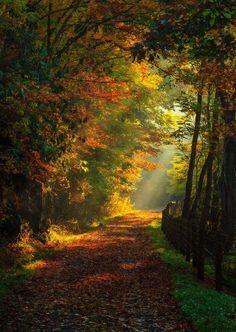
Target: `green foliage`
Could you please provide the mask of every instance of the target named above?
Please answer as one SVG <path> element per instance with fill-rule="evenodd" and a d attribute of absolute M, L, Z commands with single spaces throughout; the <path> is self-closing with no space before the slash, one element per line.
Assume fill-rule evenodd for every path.
<path fill-rule="evenodd" d="M 224 59 L 233 57 L 234 39 L 233 32 L 228 28 L 233 26 L 233 22 L 235 15 L 235 7 L 233 1 L 202 1 L 200 5 L 198 1 L 194 4 L 190 5 L 187 1 L 183 1 L 181 6 L 173 2 L 167 7 L 165 3 L 163 5 L 163 11 L 161 15 L 162 20 L 152 23 L 152 30 L 147 36 L 145 47 L 157 51 L 165 51 L 173 49 L 180 52 L 187 51 L 192 58 L 198 58 Z"/>
<path fill-rule="evenodd" d="M 64 221 L 76 218 L 85 224 L 91 222 L 94 218 L 103 216 L 107 207 L 111 203 L 114 192 L 120 197 L 125 197 L 134 190 L 142 168 L 136 161 L 136 155 L 142 151 L 144 160 L 147 155 L 156 153 L 161 134 L 161 117 L 153 109 L 157 107 L 158 89 L 161 78 L 151 65 L 145 62 L 135 64 L 127 54 L 129 47 L 126 43 L 132 44 L 139 34 L 136 24 L 140 26 L 149 21 L 150 17 L 139 15 L 139 11 L 143 9 L 144 3 L 131 6 L 126 2 L 113 1 L 109 6 L 109 10 L 104 10 L 109 5 L 94 1 L 97 9 L 90 8 L 93 3 L 85 1 L 73 4 L 69 1 L 40 2 L 16 1 L 5 0 L 0 6 L 3 19 L 0 29 L 1 40 L 0 45 L 0 92 L 1 100 L 0 105 L 5 112 L 0 118 L 1 138 L 1 169 L 4 175 L 1 183 L 4 199 L 1 203 L 3 211 L 8 214 L 5 202 L 11 200 L 16 209 L 23 204 L 21 195 L 30 196 L 30 190 L 22 189 L 23 193 L 16 193 L 14 175 L 24 177 L 25 182 L 38 181 L 47 194 L 42 194 L 47 202 L 46 217 L 54 221 L 64 218 Z M 131 26 L 125 22 L 127 13 L 133 23 Z M 152 134 L 158 141 L 153 145 L 150 139 Z M 127 28 L 130 36 L 127 41 Z M 31 196 L 28 201 L 34 201 Z M 157 127 L 160 132 L 156 135 Z"/>
<path fill-rule="evenodd" d="M 26 269 L 22 267 L 18 268 L 11 269 L 11 270 L 7 272 L 4 270 L 0 270 L 0 300 L 11 293 L 14 289 L 20 286 L 30 274 L 30 272 Z"/>
<path fill-rule="evenodd" d="M 174 289 L 173 293 L 176 299 L 179 303 L 182 310 L 186 316 L 197 330 L 201 332 L 210 332 L 235 331 L 236 327 L 236 299 L 233 297 L 202 286 L 201 284 L 193 279 L 189 264 L 185 261 L 184 257 L 177 252 L 166 240 L 161 230 L 159 222 L 154 222 L 148 227 L 148 232 L 156 248 L 164 261 L 170 269 L 172 276 L 172 282 Z"/>
<path fill-rule="evenodd" d="M 168 191 L 176 200 L 181 199 L 184 195 L 186 180 L 186 176 L 188 165 L 186 158 L 183 158 L 183 156 L 179 154 L 174 156 L 172 162 L 172 168 L 167 171 L 167 173 L 169 180 L 169 186 Z"/>
<path fill-rule="evenodd" d="M 34 271 L 40 263 L 45 260 L 51 259 L 56 255 L 56 251 L 51 249 L 43 250 L 36 247 L 32 244 L 24 242 L 21 242 L 15 245 L 15 251 L 20 245 L 21 249 L 16 256 L 16 252 L 8 252 L 8 257 L 4 259 L 4 262 L 0 257 L 0 300 L 2 299 L 24 283 L 27 278 L 31 276 Z M 6 269 L 6 259 L 8 266 Z"/>
<path fill-rule="evenodd" d="M 216 292 L 215 290 L 203 288 L 197 283 L 190 279 L 185 277 L 181 274 L 175 274 L 173 277 L 173 282 L 177 289 L 175 293 L 175 297 L 180 303 L 183 311 L 191 320 L 199 331 L 219 332 L 224 331 L 235 331 L 236 327 L 236 301 L 234 297 L 221 293 Z"/>

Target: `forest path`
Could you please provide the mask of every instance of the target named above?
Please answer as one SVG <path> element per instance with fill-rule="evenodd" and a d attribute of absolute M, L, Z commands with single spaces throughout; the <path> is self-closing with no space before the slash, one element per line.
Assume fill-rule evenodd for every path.
<path fill-rule="evenodd" d="M 63 247 L 54 260 L 50 260 L 38 270 L 30 280 L 10 297 L 5 300 L 0 311 L 0 331 L 6 332 L 20 331 L 24 332 L 33 331 L 43 331 L 114 332 L 137 331 L 141 332 L 182 331 L 187 331 L 184 326 L 188 326 L 171 296 L 169 278 L 167 269 L 160 260 L 158 253 L 154 250 L 145 229 L 151 221 L 156 220 L 159 214 L 148 212 L 137 212 L 121 217 L 93 232 L 83 235 L 81 239 Z"/>

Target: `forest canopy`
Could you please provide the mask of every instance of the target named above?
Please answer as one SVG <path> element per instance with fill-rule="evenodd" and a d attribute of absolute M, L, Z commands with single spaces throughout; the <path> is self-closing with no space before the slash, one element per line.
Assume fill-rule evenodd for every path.
<path fill-rule="evenodd" d="M 143 172 L 161 167 L 154 161 L 163 146 L 176 146 L 177 152 L 173 158 L 173 167 L 168 173 L 170 180 L 169 191 L 174 199 L 184 198 L 182 214 L 183 218 L 199 220 L 199 232 L 204 235 L 207 228 L 223 231 L 225 251 L 231 248 L 234 240 L 236 213 L 236 174 L 235 97 L 235 9 L 233 1 L 209 0 L 160 1 L 148 0 L 63 0 L 2 0 L 0 6 L 0 102 L 1 108 L 0 123 L 1 149 L 0 164 L 1 173 L 0 186 L 1 235 L 14 240 L 20 232 L 22 224 L 27 223 L 35 236 L 45 231 L 51 223 L 67 223 L 74 219 L 82 228 L 93 221 L 132 209 L 130 198 Z"/>

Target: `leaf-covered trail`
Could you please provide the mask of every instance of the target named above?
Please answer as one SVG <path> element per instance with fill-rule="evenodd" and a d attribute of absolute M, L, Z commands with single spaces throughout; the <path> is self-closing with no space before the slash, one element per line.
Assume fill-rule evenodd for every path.
<path fill-rule="evenodd" d="M 157 218 L 157 214 L 148 212 L 131 214 L 118 218 L 108 225 L 85 235 L 79 240 L 64 247 L 53 261 L 49 261 L 39 269 L 36 273 L 25 285 L 9 298 L 5 300 L 0 311 L 0 330 L 5 332 L 10 331 L 52 331 L 109 332 L 138 331 L 142 332 L 177 331 L 189 331 L 188 324 L 181 315 L 170 293 L 168 270 L 160 261 L 158 254 L 153 249 L 145 229 L 150 222 Z"/>

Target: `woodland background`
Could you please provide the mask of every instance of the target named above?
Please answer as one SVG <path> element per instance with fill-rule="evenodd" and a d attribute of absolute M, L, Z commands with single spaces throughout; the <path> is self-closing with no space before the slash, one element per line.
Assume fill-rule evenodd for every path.
<path fill-rule="evenodd" d="M 78 230 L 106 216 L 117 214 L 131 209 L 130 196 L 135 189 L 143 170 L 150 170 L 161 167 L 150 158 L 158 155 L 161 146 L 176 145 L 177 151 L 172 162 L 173 166 L 168 172 L 170 179 L 169 189 L 174 199 L 183 199 L 182 219 L 198 221 L 200 278 L 203 274 L 204 256 L 203 247 L 209 232 L 219 237 L 222 244 L 220 251 L 229 252 L 234 246 L 236 211 L 236 179 L 235 68 L 234 52 L 235 48 L 235 10 L 233 1 L 207 0 L 162 1 L 146 0 L 63 0 L 2 0 L 0 6 L 0 125 L 1 129 L 0 186 L 1 241 L 14 241 L 26 225 L 34 236 L 43 239 L 46 231 L 51 224 L 63 224 Z"/>

